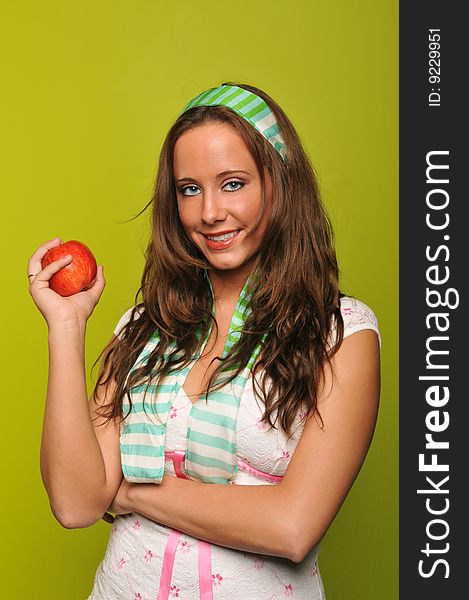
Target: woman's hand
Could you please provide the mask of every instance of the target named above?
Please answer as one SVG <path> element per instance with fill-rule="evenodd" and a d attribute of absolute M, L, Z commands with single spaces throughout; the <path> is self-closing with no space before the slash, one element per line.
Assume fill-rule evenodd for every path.
<path fill-rule="evenodd" d="M 173 489 L 172 484 L 175 480 L 187 482 L 189 480 L 179 479 L 175 476 L 169 474 L 165 474 L 163 480 L 160 484 L 156 485 L 152 483 L 128 483 L 123 477 L 120 486 L 111 504 L 108 509 L 108 511 L 117 515 L 127 514 L 133 512 L 138 512 L 157 522 L 153 517 L 146 512 L 147 507 L 145 492 L 152 494 L 152 506 L 155 507 L 156 503 L 156 498 L 158 498 L 159 502 L 165 502 L 165 495 Z M 144 492 L 143 496 L 140 492 Z M 155 493 L 159 495 L 156 497 Z"/>
<path fill-rule="evenodd" d="M 135 510 L 130 506 L 129 499 L 129 492 L 132 485 L 142 485 L 140 484 L 131 484 L 124 478 L 123 478 L 120 486 L 111 504 L 108 509 L 109 512 L 120 515 L 129 513 Z"/>
<path fill-rule="evenodd" d="M 71 255 L 59 259 L 51 263 L 43 269 L 41 262 L 48 250 L 62 243 L 60 238 L 54 238 L 40 246 L 31 257 L 28 262 L 28 268 L 29 290 L 34 302 L 49 325 L 60 323 L 85 323 L 92 313 L 102 294 L 105 284 L 102 265 L 97 266 L 97 275 L 86 291 L 83 291 L 68 297 L 62 297 L 50 288 L 49 281 L 52 276 L 62 268 L 71 263 L 73 259 Z"/>

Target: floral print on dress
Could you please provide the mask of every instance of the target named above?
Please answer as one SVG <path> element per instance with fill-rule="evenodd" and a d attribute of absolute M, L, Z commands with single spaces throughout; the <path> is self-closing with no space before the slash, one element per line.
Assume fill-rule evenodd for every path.
<path fill-rule="evenodd" d="M 294 592 L 294 588 L 292 584 L 288 584 L 284 586 L 284 592 L 285 596 L 290 597 L 292 597 Z"/>
<path fill-rule="evenodd" d="M 282 457 L 280 457 L 284 460 L 288 460 L 290 458 L 290 454 L 289 451 L 285 450 L 282 453 Z"/>
<path fill-rule="evenodd" d="M 133 600 L 144 600 L 143 596 L 139 593 L 135 593 Z"/>
<path fill-rule="evenodd" d="M 181 589 L 175 585 L 173 586 L 171 586 L 169 592 L 169 597 L 172 598 L 179 598 L 181 597 L 180 594 Z"/>
<path fill-rule="evenodd" d="M 154 558 L 154 555 L 152 551 L 151 550 L 147 550 L 146 555 L 145 553 L 144 559 L 147 563 L 152 561 L 151 560 Z"/>
<path fill-rule="evenodd" d="M 220 585 L 223 580 L 223 577 L 218 573 L 214 574 L 212 574 L 212 582 L 214 586 Z"/>
<path fill-rule="evenodd" d="M 171 406 L 170 411 L 170 417 L 171 419 L 177 417 L 177 408 L 176 408 L 173 406 Z"/>
<path fill-rule="evenodd" d="M 260 558 L 255 558 L 254 561 L 254 565 L 256 569 L 260 569 L 264 568 L 264 559 Z"/>
<path fill-rule="evenodd" d="M 117 568 L 120 570 L 122 570 L 124 567 L 126 563 L 126 562 L 124 558 L 122 558 L 118 561 Z"/>
<path fill-rule="evenodd" d="M 189 553 L 191 548 L 191 544 L 187 541 L 180 541 L 179 544 L 178 548 L 181 552 L 185 554 Z"/>
<path fill-rule="evenodd" d="M 353 309 L 350 307 L 345 307 L 341 308 L 341 313 L 344 315 L 349 315 L 353 314 Z"/>
<path fill-rule="evenodd" d="M 141 525 L 141 522 L 138 520 L 136 520 L 134 524 L 133 529 L 139 529 Z"/>

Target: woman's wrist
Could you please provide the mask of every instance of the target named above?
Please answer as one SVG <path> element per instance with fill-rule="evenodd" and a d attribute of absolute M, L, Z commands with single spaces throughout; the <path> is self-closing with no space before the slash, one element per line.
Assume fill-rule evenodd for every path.
<path fill-rule="evenodd" d="M 120 514 L 135 512 L 139 512 L 145 515 L 144 508 L 145 493 L 152 484 L 136 483 L 129 483 L 124 479 L 119 490 L 119 492 L 115 499 L 117 505 L 116 508 Z"/>
<path fill-rule="evenodd" d="M 66 335 L 78 336 L 81 337 L 85 335 L 87 320 L 80 317 L 76 317 L 65 320 L 52 322 L 48 322 L 48 330 L 49 338 L 60 337 Z"/>
<path fill-rule="evenodd" d="M 123 512 L 127 513 L 134 512 L 138 512 L 137 507 L 137 502 L 136 498 L 138 489 L 139 484 L 126 483 L 126 484 L 122 486 L 122 495 L 119 499 Z"/>
<path fill-rule="evenodd" d="M 137 512 L 151 519 L 156 520 L 161 517 L 158 501 L 162 499 L 163 489 L 169 485 L 168 479 L 165 475 L 163 482 L 159 484 L 126 483 L 122 485 L 118 497 L 119 506 L 123 512 Z"/>

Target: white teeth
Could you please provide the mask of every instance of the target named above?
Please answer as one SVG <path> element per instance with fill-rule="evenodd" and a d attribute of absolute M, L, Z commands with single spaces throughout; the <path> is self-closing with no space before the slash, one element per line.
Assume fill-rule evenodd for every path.
<path fill-rule="evenodd" d="M 224 241 L 229 239 L 235 236 L 238 232 L 239 231 L 234 231 L 236 232 L 233 232 L 217 236 L 211 236 L 207 235 L 206 237 L 211 240 L 216 241 Z"/>

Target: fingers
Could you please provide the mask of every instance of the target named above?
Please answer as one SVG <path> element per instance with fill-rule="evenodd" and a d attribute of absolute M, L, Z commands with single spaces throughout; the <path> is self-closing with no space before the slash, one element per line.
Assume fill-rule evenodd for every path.
<path fill-rule="evenodd" d="M 56 260 L 48 265 L 43 269 L 39 270 L 35 277 L 30 277 L 30 285 L 34 284 L 43 283 L 48 283 L 51 277 L 57 272 L 69 264 L 73 261 L 73 257 L 69 254 Z"/>
<path fill-rule="evenodd" d="M 61 240 L 60 236 L 46 242 L 38 248 L 30 258 L 28 262 L 28 268 L 27 275 L 37 275 L 42 269 L 42 260 L 48 250 L 52 248 L 61 244 Z M 32 277 L 29 279 L 33 279 Z"/>
<path fill-rule="evenodd" d="M 113 523 L 115 519 L 109 512 L 105 512 L 103 516 L 102 515 L 102 519 L 108 523 Z"/>
<path fill-rule="evenodd" d="M 96 303 L 97 303 L 103 292 L 106 283 L 103 272 L 103 265 L 97 265 L 97 273 L 95 278 L 91 284 L 85 289 L 92 294 Z"/>

